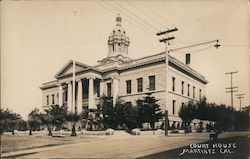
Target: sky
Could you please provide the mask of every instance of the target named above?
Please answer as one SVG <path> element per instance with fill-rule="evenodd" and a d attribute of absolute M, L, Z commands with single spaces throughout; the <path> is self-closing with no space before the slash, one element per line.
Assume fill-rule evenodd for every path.
<path fill-rule="evenodd" d="M 24 119 L 27 119 L 28 113 L 36 107 L 42 110 L 42 91 L 38 88 L 45 82 L 55 80 L 54 76 L 69 60 L 73 59 L 89 65 L 96 65 L 98 60 L 105 58 L 108 54 L 108 47 L 107 43 L 108 37 L 115 25 L 115 19 L 118 13 L 122 16 L 122 25 L 130 39 L 129 56 L 133 59 L 155 54 L 165 51 L 164 44 L 160 43 L 156 33 L 160 31 L 177 27 L 178 31 L 170 34 L 176 38 L 170 42 L 169 49 L 177 48 L 218 39 L 221 46 L 217 50 L 212 46 L 216 43 L 211 43 L 204 45 L 176 51 L 169 53 L 173 56 L 184 62 L 185 53 L 191 53 L 191 67 L 206 77 L 209 82 L 206 86 L 206 96 L 209 102 L 214 102 L 218 104 L 225 104 L 229 105 L 231 101 L 229 93 L 225 93 L 225 87 L 230 87 L 230 76 L 225 74 L 226 72 L 237 71 L 239 72 L 233 76 L 233 85 L 238 87 L 239 93 L 246 94 L 242 100 L 242 106 L 249 105 L 250 74 L 249 67 L 250 60 L 249 39 L 249 3 L 245 0 L 220 0 L 216 1 L 206 0 L 202 1 L 194 0 L 183 0 L 155 1 L 151 0 L 131 1 L 99 1 L 95 0 L 91 1 L 70 1 L 64 0 L 52 1 L 21 1 L 2 0 L 1 3 L 1 107 L 10 109 L 17 113 L 21 114 Z M 239 100 L 234 96 L 234 107 L 239 110 Z"/>

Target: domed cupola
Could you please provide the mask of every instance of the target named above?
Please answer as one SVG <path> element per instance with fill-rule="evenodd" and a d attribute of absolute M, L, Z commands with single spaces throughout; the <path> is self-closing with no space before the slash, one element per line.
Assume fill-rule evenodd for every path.
<path fill-rule="evenodd" d="M 109 54 L 108 56 L 115 56 L 121 54 L 124 56 L 127 56 L 128 53 L 129 39 L 126 35 L 126 33 L 122 26 L 121 27 L 122 19 L 118 13 L 118 15 L 116 19 L 116 26 L 111 33 L 108 40 Z"/>
<path fill-rule="evenodd" d="M 116 26 L 112 31 L 109 36 L 108 41 L 108 57 L 98 62 L 105 63 L 114 61 L 118 61 L 125 62 L 132 60 L 128 57 L 128 53 L 129 39 L 126 35 L 126 33 L 121 24 L 122 23 L 122 19 L 120 15 L 118 13 L 118 16 L 116 18 Z"/>

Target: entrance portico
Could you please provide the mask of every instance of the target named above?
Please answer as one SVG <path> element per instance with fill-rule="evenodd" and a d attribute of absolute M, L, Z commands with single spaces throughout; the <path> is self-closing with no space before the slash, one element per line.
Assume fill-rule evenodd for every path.
<path fill-rule="evenodd" d="M 104 95 L 109 95 L 108 91 L 111 91 L 113 92 L 109 94 L 113 97 L 113 104 L 115 105 L 119 92 L 119 80 L 118 76 L 110 77 L 103 79 L 103 77 L 99 71 L 88 69 L 88 67 L 83 69 L 85 69 L 85 73 L 84 74 L 82 70 L 80 72 L 80 69 L 76 69 L 75 75 L 75 82 L 73 82 L 73 73 L 70 68 L 73 65 L 70 63 L 68 63 L 67 66 L 56 75 L 57 80 L 58 94 L 58 102 L 59 106 L 63 106 L 61 105 L 67 106 L 69 111 L 72 112 L 76 112 L 79 114 L 82 112 L 83 108 L 93 109 L 97 109 L 97 104 L 99 104 L 99 98 Z M 107 90 L 107 83 L 113 84 L 111 90 Z M 75 83 L 75 93 L 73 93 L 73 83 Z M 73 100 L 75 100 L 75 108 L 73 105 Z M 76 68 L 79 67 L 78 63 L 76 63 Z M 73 97 L 73 94 L 75 94 L 75 97 Z"/>
<path fill-rule="evenodd" d="M 88 105 L 87 105 L 89 109 L 96 109 L 96 104 L 95 100 L 99 98 L 100 96 L 100 88 L 96 88 L 96 87 L 100 87 L 101 84 L 94 84 L 99 82 L 101 82 L 101 80 L 97 78 L 92 77 L 89 77 L 85 78 L 77 79 L 75 83 L 75 97 L 73 97 L 73 81 L 69 81 L 62 83 L 61 82 L 58 86 L 60 91 L 58 96 L 59 98 L 59 103 L 58 103 L 60 106 L 65 105 L 67 105 L 69 111 L 74 112 L 81 113 L 83 106 L 83 101 L 86 100 L 84 101 L 88 100 Z M 74 99 L 76 104 L 75 107 L 74 109 L 73 107 L 73 101 Z M 67 94 L 68 95 L 63 95 L 63 94 Z M 63 88 L 64 86 L 64 90 Z"/>

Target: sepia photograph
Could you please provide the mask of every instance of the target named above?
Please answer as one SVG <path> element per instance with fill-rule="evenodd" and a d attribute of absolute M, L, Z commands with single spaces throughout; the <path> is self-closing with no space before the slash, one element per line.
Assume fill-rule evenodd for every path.
<path fill-rule="evenodd" d="M 143 159 L 249 159 L 250 117 L 250 2 L 245 0 L 108 0 L 0 0 L 0 7 L 1 90 L 0 97 L 0 158 L 40 159 L 63 158 Z"/>

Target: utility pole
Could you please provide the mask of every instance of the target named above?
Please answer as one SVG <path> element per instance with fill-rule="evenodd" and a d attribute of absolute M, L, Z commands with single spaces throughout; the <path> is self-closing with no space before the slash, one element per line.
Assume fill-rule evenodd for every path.
<path fill-rule="evenodd" d="M 245 97 L 242 97 L 246 94 L 236 94 L 236 95 L 240 102 L 240 109 L 239 109 L 241 112 L 241 99 Z"/>
<path fill-rule="evenodd" d="M 227 93 L 231 93 L 231 106 L 233 109 L 233 93 L 239 91 L 234 89 L 238 88 L 239 87 L 234 87 L 233 84 L 233 74 L 238 73 L 238 71 L 233 71 L 235 72 L 231 72 L 225 73 L 227 74 L 225 75 L 230 74 L 231 80 L 231 86 L 224 89 L 228 89 L 230 90 L 225 92 Z"/>
<path fill-rule="evenodd" d="M 165 136 L 168 136 L 168 107 L 169 103 L 168 96 L 168 89 L 167 85 L 168 85 L 167 81 L 168 75 L 168 61 L 169 63 L 168 56 L 168 52 L 169 54 L 168 48 L 167 46 L 169 45 L 169 41 L 175 39 L 175 37 L 171 36 L 173 37 L 168 37 L 168 33 L 170 33 L 179 30 L 176 28 L 172 29 L 168 29 L 168 30 L 156 33 L 157 36 L 165 35 L 166 36 L 158 41 L 160 42 L 164 42 L 165 44 L 165 64 L 166 62 L 165 71 L 165 93 L 166 91 L 165 100 L 165 126 L 164 124 L 165 130 Z"/>
<path fill-rule="evenodd" d="M 239 91 L 235 89 L 239 87 L 235 86 L 233 86 L 233 74 L 238 73 L 238 71 L 233 71 L 235 72 L 229 72 L 225 74 L 228 75 L 229 74 L 231 78 L 231 86 L 224 89 L 228 89 L 230 90 L 225 92 L 227 93 L 231 93 L 231 106 L 233 110 L 233 93 Z M 231 128 L 233 132 L 234 130 L 234 116 L 232 116 L 232 128 Z"/>

